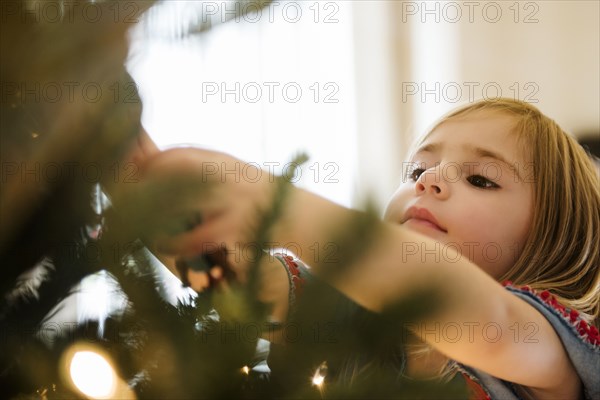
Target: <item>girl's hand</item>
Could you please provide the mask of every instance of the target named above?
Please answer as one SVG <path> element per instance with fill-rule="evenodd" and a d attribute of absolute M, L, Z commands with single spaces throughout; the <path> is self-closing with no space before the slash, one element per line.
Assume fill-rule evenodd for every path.
<path fill-rule="evenodd" d="M 245 282 L 247 278 L 247 268 L 255 258 L 258 247 L 254 242 L 257 228 L 265 211 L 269 209 L 276 189 L 275 177 L 264 171 L 225 154 L 194 148 L 177 148 L 158 153 L 146 161 L 140 182 L 129 189 L 125 196 L 128 200 L 131 224 L 141 228 L 140 232 L 151 249 L 165 255 L 175 256 L 180 267 L 186 264 L 192 265 L 203 258 L 207 263 L 201 273 L 191 272 L 189 277 L 181 274 L 185 268 L 178 268 L 171 263 L 170 269 L 184 280 L 189 279 L 191 286 L 201 289 L 223 278 Z"/>
<path fill-rule="evenodd" d="M 172 210 L 179 221 L 184 221 L 184 232 L 162 232 L 156 236 L 153 244 L 161 252 L 173 255 L 185 260 L 193 259 L 201 255 L 207 255 L 209 262 L 222 267 L 222 271 L 214 270 L 213 274 L 217 276 L 221 273 L 228 277 L 234 276 L 244 283 L 246 279 L 246 269 L 253 259 L 251 243 L 262 214 L 269 207 L 275 185 L 275 178 L 266 172 L 225 154 L 193 148 L 182 148 L 165 151 L 148 161 L 143 180 L 158 187 L 165 183 L 173 188 L 169 191 Z"/>

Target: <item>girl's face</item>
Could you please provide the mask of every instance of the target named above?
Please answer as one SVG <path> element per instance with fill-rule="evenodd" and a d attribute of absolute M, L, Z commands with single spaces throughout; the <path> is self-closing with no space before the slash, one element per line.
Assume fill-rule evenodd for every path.
<path fill-rule="evenodd" d="M 522 156 L 523 152 L 518 146 L 516 135 L 511 132 L 515 122 L 510 116 L 497 112 L 477 111 L 461 119 L 446 121 L 437 127 L 425 140 L 415 154 L 402 183 L 389 202 L 384 218 L 387 221 L 400 224 L 410 229 L 435 239 L 440 245 L 438 249 L 420 248 L 421 243 L 407 244 L 406 251 L 420 251 L 424 260 L 434 262 L 442 257 L 451 262 L 458 258 L 449 248 L 457 250 L 497 280 L 517 261 L 528 234 L 532 219 L 533 192 L 532 167 Z"/>

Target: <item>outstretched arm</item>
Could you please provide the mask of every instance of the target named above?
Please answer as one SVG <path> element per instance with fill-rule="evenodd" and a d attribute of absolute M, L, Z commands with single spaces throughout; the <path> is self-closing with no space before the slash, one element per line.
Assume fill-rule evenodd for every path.
<path fill-rule="evenodd" d="M 415 333 L 435 348 L 452 359 L 502 379 L 528 387 L 535 397 L 578 398 L 581 384 L 558 337 L 546 319 L 530 305 L 509 293 L 481 269 L 458 254 L 438 258 L 434 261 L 423 252 L 405 252 L 405 243 L 416 243 L 419 249 L 435 249 L 435 241 L 392 224 L 376 222 L 377 239 L 356 258 L 344 274 L 331 274 L 326 263 L 313 265 L 312 271 L 359 304 L 373 311 L 382 312 L 419 288 L 434 288 L 440 305 L 414 328 Z M 223 243 L 228 246 L 251 241 L 247 227 L 256 225 L 257 210 L 268 208 L 276 187 L 274 180 L 263 171 L 259 181 L 227 180 L 220 175 L 202 176 L 206 163 L 231 171 L 239 161 L 223 154 L 194 149 L 178 149 L 162 153 L 147 164 L 147 178 L 160 180 L 168 177 L 197 174 L 198 183 L 210 180 L 211 185 L 199 206 L 204 222 L 190 232 L 158 241 L 159 248 L 169 253 L 190 258 L 202 252 L 207 243 Z M 293 243 L 308 254 L 314 242 L 325 243 L 331 240 L 331 226 L 349 226 L 362 217 L 361 213 L 344 208 L 306 191 L 292 187 L 286 200 L 283 213 L 272 229 L 272 237 L 282 243 Z M 523 341 L 523 332 L 516 336 L 514 331 L 533 325 L 537 330 L 534 340 Z M 437 329 L 439 333 L 450 326 L 459 327 L 462 334 L 458 337 L 432 333 Z M 338 243 L 339 254 L 356 252 L 352 243 Z M 240 278 L 244 279 L 244 263 L 231 260 Z"/>

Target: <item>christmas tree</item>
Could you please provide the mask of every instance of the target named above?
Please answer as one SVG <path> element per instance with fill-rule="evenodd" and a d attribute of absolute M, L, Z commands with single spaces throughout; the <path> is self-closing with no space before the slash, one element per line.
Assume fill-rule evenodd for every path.
<path fill-rule="evenodd" d="M 311 283 L 287 326 L 287 344 L 272 347 L 267 363 L 268 346 L 259 338 L 278 328 L 268 321 L 264 306 L 256 298 L 252 275 L 249 283 L 224 295 L 207 291 L 172 305 L 161 290 L 161 281 L 142 237 L 157 230 L 180 230 L 185 221 L 170 220 L 149 210 L 174 193 L 185 192 L 191 182 L 176 182 L 177 188 L 153 188 L 155 196 L 141 196 L 112 208 L 102 193 L 114 180 L 125 180 L 128 172 L 121 162 L 140 132 L 140 102 L 133 90 L 134 102 L 117 89 L 135 88 L 124 67 L 127 50 L 126 32 L 154 2 L 2 1 L 1 50 L 2 98 L 0 120 L 2 175 L 0 248 L 1 321 L 0 382 L 3 398 L 266 398 L 279 397 L 302 398 L 455 398 L 463 395 L 462 386 L 456 383 L 443 385 L 409 380 L 402 375 L 404 356 L 402 320 L 414 319 L 432 307 L 419 296 L 394 308 L 385 316 L 369 313 L 317 279 Z M 102 320 L 57 327 L 48 341 L 51 319 L 84 278 L 103 272 L 119 286 L 112 296 L 125 302 L 122 310 Z M 277 220 L 289 183 L 282 179 L 271 209 L 260 214 L 260 226 L 254 233 L 257 243 L 267 243 L 269 227 Z M 359 256 L 366 243 L 340 232 L 331 240 L 357 243 L 356 252 L 337 259 L 331 273 L 343 273 L 349 259 Z M 355 226 L 339 232 L 369 231 L 374 217 L 368 213 Z M 204 35 L 212 26 L 210 20 L 193 26 L 186 35 Z M 94 382 L 109 382 L 104 386 L 84 386 L 90 376 Z M 269 1 L 252 1 L 255 6 L 264 7 Z M 256 8 L 234 7 L 240 13 Z"/>

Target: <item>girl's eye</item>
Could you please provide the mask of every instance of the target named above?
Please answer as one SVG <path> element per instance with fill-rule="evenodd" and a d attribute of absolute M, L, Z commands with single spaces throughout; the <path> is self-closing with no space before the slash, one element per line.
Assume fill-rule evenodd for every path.
<path fill-rule="evenodd" d="M 416 182 L 419 178 L 421 174 L 426 170 L 422 168 L 416 168 L 411 171 L 409 176 L 411 180 L 415 181 Z"/>
<path fill-rule="evenodd" d="M 474 186 L 479 188 L 488 189 L 492 189 L 499 188 L 500 186 L 486 178 L 480 175 L 472 175 L 467 178 L 467 181 Z"/>

